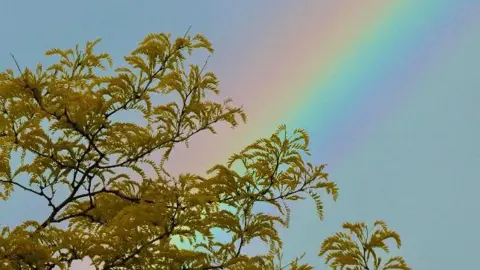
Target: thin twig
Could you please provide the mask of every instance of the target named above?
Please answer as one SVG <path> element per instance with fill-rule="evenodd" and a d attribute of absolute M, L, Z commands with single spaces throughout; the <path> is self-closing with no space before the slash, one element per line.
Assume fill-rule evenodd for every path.
<path fill-rule="evenodd" d="M 190 25 L 187 30 L 185 34 L 184 35 L 184 40 L 190 31 L 192 27 L 191 25 Z"/>
<path fill-rule="evenodd" d="M 18 70 L 22 76 L 23 78 L 23 74 L 15 57 L 11 52 L 10 54 L 14 61 L 16 65 Z"/>
<path fill-rule="evenodd" d="M 203 66 L 200 71 L 200 74 L 202 74 L 207 65 L 209 60 L 211 56 L 211 54 L 209 55 L 208 56 Z"/>

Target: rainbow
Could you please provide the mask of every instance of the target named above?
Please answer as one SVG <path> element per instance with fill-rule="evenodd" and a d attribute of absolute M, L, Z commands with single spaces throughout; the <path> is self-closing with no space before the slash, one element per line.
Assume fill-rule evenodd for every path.
<path fill-rule="evenodd" d="M 189 149 L 180 147 L 173 157 L 171 167 L 173 171 L 186 172 L 181 160 L 189 160 L 189 169 L 201 173 L 215 163 L 223 163 L 233 152 L 238 151 L 259 137 L 269 136 L 279 124 L 286 123 L 289 128 L 306 128 L 312 137 L 312 150 L 321 149 L 323 154 L 330 153 L 322 161 L 339 166 L 339 161 L 366 143 L 368 132 L 391 120 L 399 104 L 404 105 L 412 94 L 412 89 L 421 82 L 420 78 L 434 71 L 436 63 L 434 57 L 446 49 L 459 33 L 448 31 L 448 20 L 443 19 L 450 13 L 468 12 L 468 5 L 459 3 L 454 5 L 444 1 L 436 1 L 434 6 L 429 2 L 389 1 L 350 2 L 346 4 L 339 2 L 327 4 L 318 2 L 284 12 L 282 21 L 271 21 L 264 32 L 271 33 L 265 37 L 255 31 L 245 38 L 259 37 L 248 46 L 234 49 L 248 51 L 248 57 L 243 53 L 237 58 L 220 59 L 220 65 L 211 67 L 220 75 L 222 94 L 232 96 L 237 104 L 243 104 L 250 121 L 232 131 L 225 127 L 220 127 L 218 135 L 205 134 L 193 139 Z M 412 66 L 408 59 L 419 59 L 417 66 Z M 228 80 L 222 80 L 222 74 L 228 74 Z M 205 158 L 204 153 L 208 153 L 209 157 Z"/>

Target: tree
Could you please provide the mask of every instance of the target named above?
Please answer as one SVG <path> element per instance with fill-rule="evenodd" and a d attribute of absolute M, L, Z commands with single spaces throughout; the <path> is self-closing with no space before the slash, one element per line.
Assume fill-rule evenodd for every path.
<path fill-rule="evenodd" d="M 198 49 L 213 52 L 210 42 L 201 35 L 189 36 L 188 31 L 184 36 L 173 39 L 167 34 L 149 34 L 125 60 L 128 66 L 116 68 L 111 76 L 99 76 L 98 71 L 106 69 L 105 64 L 114 65 L 108 53 L 95 54 L 93 50 L 100 39 L 87 43 L 83 51 L 78 48 L 63 50 L 57 48 L 46 51 L 46 56 L 60 56 L 60 61 L 44 69 L 39 63 L 35 70 L 18 68 L 19 75 L 8 69 L 0 74 L 0 196 L 6 201 L 15 189 L 21 189 L 44 199 L 50 211 L 43 221 L 29 220 L 14 228 L 3 227 L 0 239 L 0 264 L 3 269 L 67 269 L 73 261 L 89 257 L 96 269 L 287 269 L 314 269 L 307 265 L 300 265 L 298 258 L 286 266 L 281 266 L 281 242 L 276 226 L 288 226 L 290 219 L 290 202 L 309 196 L 315 201 L 318 215 L 323 218 L 323 201 L 319 194 L 323 191 L 335 200 L 339 189 L 328 177 L 323 165 L 314 165 L 304 160 L 304 156 L 309 154 L 309 137 L 305 130 L 299 129 L 289 132 L 283 124 L 271 137 L 258 140 L 230 158 L 226 165 L 214 165 L 205 176 L 188 173 L 173 176 L 167 172 L 164 165 L 175 146 L 204 131 L 215 133 L 214 124 L 224 122 L 236 127 L 239 120 L 247 121 L 243 108 L 232 106 L 230 98 L 221 103 L 207 100 L 208 93 L 219 94 L 216 75 L 196 65 L 185 66 L 186 55 Z M 320 255 L 331 252 L 327 257 L 327 264 L 334 257 L 333 267 L 344 265 L 347 256 L 360 265 L 356 269 L 370 269 L 358 257 L 358 252 L 345 234 L 338 234 L 324 242 Z M 385 248 L 383 240 L 390 235 L 399 241 L 398 235 L 386 230 L 373 234 L 368 243 L 358 231 L 362 225 L 345 224 L 358 236 L 367 254 L 377 260 L 373 247 Z M 269 253 L 249 257 L 242 251 L 253 239 L 260 239 L 271 248 Z M 141 125 L 114 119 L 116 114 L 127 111 L 140 113 L 147 124 Z M 157 105 L 151 97 L 158 95 L 177 95 L 178 101 Z M 269 204 L 278 209 L 278 215 L 262 213 L 253 209 L 259 203 Z M 230 241 L 220 241 L 211 233 L 214 228 L 230 233 Z M 22 153 L 19 168 L 11 168 L 12 153 Z M 180 248 L 171 240 L 176 237 L 190 244 L 191 248 Z M 157 151 L 164 151 L 161 160 L 154 160 L 150 155 Z M 29 182 L 18 180 L 20 174 L 28 175 Z M 397 259 L 402 265 L 399 269 L 408 269 L 402 260 Z M 30 163 L 24 162 L 27 155 L 32 158 Z M 147 168 L 153 172 L 147 175 Z"/>

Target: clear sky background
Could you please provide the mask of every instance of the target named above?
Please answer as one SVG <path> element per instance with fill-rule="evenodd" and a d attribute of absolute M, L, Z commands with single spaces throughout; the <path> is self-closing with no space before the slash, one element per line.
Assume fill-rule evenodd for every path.
<path fill-rule="evenodd" d="M 68 48 L 102 36 L 98 51 L 109 51 L 118 64 L 146 34 L 153 32 L 168 32 L 181 36 L 191 24 L 193 33 L 202 33 L 212 41 L 216 50 L 208 65 L 209 70 L 216 72 L 221 82 L 222 97 L 231 97 L 247 111 L 249 122 L 234 130 L 221 127 L 218 135 L 202 134 L 193 140 L 189 149 L 179 148 L 169 166 L 173 171 L 201 173 L 215 163 L 224 162 L 234 151 L 238 151 L 257 138 L 270 135 L 280 123 L 286 123 L 289 128 L 305 128 L 312 136 L 312 163 L 327 163 L 330 176 L 340 186 L 340 199 L 335 203 L 326 198 L 325 221 L 319 221 L 312 200 L 294 204 L 291 228 L 281 231 L 285 244 L 286 260 L 307 251 L 306 260 L 318 269 L 326 269 L 317 254 L 322 240 L 340 229 L 342 222 L 384 220 L 402 235 L 403 245 L 400 253 L 415 270 L 474 269 L 477 265 L 480 219 L 479 215 L 480 131 L 480 72 L 480 1 L 272 1 L 82 1 L 23 1 L 3 0 L 0 6 L 0 70 L 15 67 L 9 53 L 15 55 L 21 66 L 34 66 L 37 62 L 47 63 L 44 51 L 53 47 Z M 17 191 L 8 203 L 0 202 L 0 225 L 14 225 L 27 218 L 44 218 L 47 208 L 23 193 Z M 205 56 L 198 56 L 199 65 Z"/>

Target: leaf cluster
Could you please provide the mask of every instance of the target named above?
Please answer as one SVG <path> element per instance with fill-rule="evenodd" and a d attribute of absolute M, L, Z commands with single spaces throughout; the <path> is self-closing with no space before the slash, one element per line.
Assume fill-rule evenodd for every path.
<path fill-rule="evenodd" d="M 392 257 L 382 264 L 382 257 L 379 256 L 378 251 L 389 252 L 389 247 L 385 241 L 393 239 L 399 249 L 401 245 L 401 240 L 399 234 L 393 230 L 389 229 L 384 221 L 379 220 L 374 223 L 373 228 L 369 228 L 365 223 L 361 222 L 353 223 L 345 222 L 342 227 L 348 232 L 339 232 L 332 236 L 327 238 L 322 244 L 319 256 L 325 256 L 325 261 L 334 269 L 340 268 L 341 269 L 364 270 L 362 269 L 381 270 L 393 269 L 404 270 L 412 270 L 407 265 L 404 259 L 399 256 Z"/>

